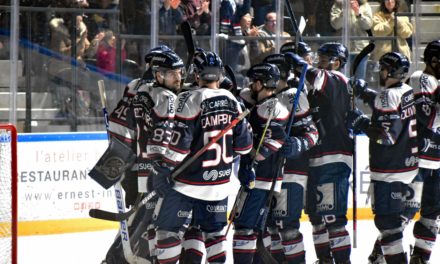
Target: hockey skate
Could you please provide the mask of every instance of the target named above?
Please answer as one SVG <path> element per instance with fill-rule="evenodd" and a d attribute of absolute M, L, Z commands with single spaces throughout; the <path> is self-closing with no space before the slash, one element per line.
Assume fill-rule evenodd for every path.
<path fill-rule="evenodd" d="M 369 264 L 386 264 L 386 262 L 384 256 L 383 256 L 381 248 L 375 245 L 372 252 L 371 253 L 368 258 Z"/>
<path fill-rule="evenodd" d="M 320 259 L 313 263 L 316 264 L 332 264 L 334 263 L 332 258 L 327 258 L 323 259 Z"/>
<path fill-rule="evenodd" d="M 421 257 L 423 256 L 417 255 L 412 255 L 410 259 L 410 264 L 429 264 L 429 261 L 427 260 L 425 260 Z"/>

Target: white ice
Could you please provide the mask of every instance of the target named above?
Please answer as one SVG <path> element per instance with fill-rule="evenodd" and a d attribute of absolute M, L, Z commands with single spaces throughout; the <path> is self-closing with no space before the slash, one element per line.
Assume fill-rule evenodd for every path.
<path fill-rule="evenodd" d="M 33 236 L 23 236 L 18 238 L 18 251 L 19 259 L 18 263 L 25 264 L 99 264 L 104 257 L 118 230 L 109 230 L 107 231 L 55 235 Z M 371 250 L 378 233 L 374 225 L 373 221 L 358 221 L 357 240 L 357 248 L 352 249 L 351 260 L 353 264 L 366 264 L 368 256 Z M 305 242 L 307 263 L 313 263 L 316 259 L 313 247 L 311 232 L 311 225 L 307 222 L 302 222 L 301 231 L 303 233 Z M 412 232 L 413 224 L 411 224 L 405 229 L 404 240 L 404 244 L 405 250 L 409 251 L 409 245 L 414 243 Z M 440 263 L 440 241 L 434 248 L 430 263 L 435 264 Z M 232 254 L 228 251 L 228 263 L 232 263 Z M 349 222 L 348 228 L 352 237 L 352 222 Z M 232 237 L 228 237 L 230 242 Z"/>

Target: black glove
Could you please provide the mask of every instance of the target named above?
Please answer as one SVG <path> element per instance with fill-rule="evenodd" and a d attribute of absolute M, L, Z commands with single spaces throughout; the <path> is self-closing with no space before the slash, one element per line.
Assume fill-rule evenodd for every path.
<path fill-rule="evenodd" d="M 163 197 L 171 191 L 173 186 L 174 186 L 174 182 L 171 177 L 171 171 L 169 168 L 160 166 L 159 164 L 154 163 L 150 163 L 146 166 L 150 173 L 149 177 L 152 177 L 152 184 L 153 188 L 157 193 L 160 197 Z"/>
<path fill-rule="evenodd" d="M 356 80 L 350 79 L 349 83 L 353 90 L 355 96 L 358 98 L 362 97 L 368 88 L 368 84 L 365 80 L 361 79 L 354 79 Z"/>
<path fill-rule="evenodd" d="M 252 159 L 249 155 L 243 155 L 245 156 L 241 156 L 240 163 L 240 165 L 238 173 L 238 178 L 242 186 L 244 186 L 252 190 L 255 186 L 255 177 L 256 179 L 255 170 L 256 166 L 257 167 L 258 163 L 257 161 Z"/>
<path fill-rule="evenodd" d="M 349 130 L 353 130 L 354 134 L 359 134 L 367 129 L 369 125 L 370 121 L 368 117 L 362 113 L 359 109 L 354 109 L 356 110 L 350 111 L 347 113 L 346 122 L 347 127 Z"/>
<path fill-rule="evenodd" d="M 298 70 L 298 68 L 302 69 L 303 66 L 307 64 L 307 62 L 300 56 L 296 54 L 291 52 L 287 52 L 286 54 L 285 52 L 285 58 L 288 64 L 289 64 L 293 67 L 291 68 Z"/>
<path fill-rule="evenodd" d="M 306 151 L 309 147 L 308 148 L 309 143 L 307 139 L 298 137 L 288 137 L 280 150 L 280 154 L 285 157 L 291 159 L 296 159 L 300 157 L 302 153 Z"/>

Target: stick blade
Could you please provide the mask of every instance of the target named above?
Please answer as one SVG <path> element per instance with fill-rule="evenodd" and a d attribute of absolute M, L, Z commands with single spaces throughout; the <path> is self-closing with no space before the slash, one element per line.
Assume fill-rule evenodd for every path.
<path fill-rule="evenodd" d="M 110 221 L 114 221 L 119 222 L 125 220 L 124 217 L 120 217 L 123 216 L 123 215 L 116 213 L 106 211 L 98 209 L 90 209 L 89 212 L 89 216 L 93 218 Z"/>
<path fill-rule="evenodd" d="M 355 75 L 357 69 L 361 61 L 369 54 L 375 49 L 375 43 L 371 42 L 363 49 L 361 51 L 355 58 L 354 63 L 353 61 L 352 73 L 351 71 L 352 76 Z"/>

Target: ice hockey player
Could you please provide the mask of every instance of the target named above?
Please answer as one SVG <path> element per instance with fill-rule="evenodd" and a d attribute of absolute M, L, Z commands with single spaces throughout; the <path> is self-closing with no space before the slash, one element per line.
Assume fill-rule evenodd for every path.
<path fill-rule="evenodd" d="M 234 263 L 252 263 L 257 246 L 257 236 L 262 234 L 264 230 L 262 209 L 264 209 L 272 184 L 275 184 L 274 191 L 279 192 L 281 187 L 282 175 L 274 175 L 276 161 L 278 157 L 277 153 L 286 138 L 285 128 L 289 114 L 287 107 L 281 104 L 276 97 L 275 90 L 278 84 L 280 77 L 280 73 L 278 68 L 273 64 L 263 63 L 252 66 L 249 70 L 247 74 L 251 82 L 250 88 L 246 88 L 241 91 L 240 95 L 247 106 L 252 107 L 249 119 L 254 135 L 254 145 L 256 149 L 259 149 L 258 153 L 249 154 L 241 157 L 240 166 L 238 175 L 240 182 L 244 189 L 237 198 L 241 201 L 237 206 L 237 212 L 234 219 L 234 230 L 233 247 Z M 264 133 L 265 135 L 264 140 L 260 148 L 258 145 Z"/>
<path fill-rule="evenodd" d="M 309 215 L 313 228 L 313 236 L 316 253 L 320 263 L 334 263 L 342 264 L 350 263 L 351 242 L 349 234 L 345 227 L 347 223 L 347 205 L 349 182 L 352 164 L 353 143 L 345 124 L 345 117 L 350 109 L 350 97 L 348 87 L 348 78 L 338 71 L 343 68 L 348 58 L 347 47 L 339 43 L 329 42 L 320 46 L 318 50 L 318 67 L 309 66 L 306 75 L 306 79 L 310 84 L 312 89 L 307 93 L 314 121 L 319 131 L 319 141 L 310 151 L 306 203 L 306 211 Z M 303 58 L 296 54 L 288 52 L 285 55 L 287 61 L 291 63 L 295 70 L 301 72 L 303 65 L 307 63 Z"/>
<path fill-rule="evenodd" d="M 114 111 L 109 115 L 109 133 L 111 138 L 115 138 L 129 147 L 133 153 L 138 153 L 137 129 L 136 120 L 134 114 L 133 103 L 133 99 L 141 86 L 147 85 L 151 86 L 155 79 L 153 75 L 151 59 L 154 54 L 171 51 L 167 46 L 162 45 L 150 50 L 145 56 L 146 70 L 142 78 L 135 79 L 127 85 L 124 91 L 123 96 L 117 105 Z M 139 209 L 134 218 L 130 218 L 128 230 L 132 246 L 137 245 L 131 249 L 140 257 L 145 258 L 149 258 L 148 247 L 144 233 L 146 224 L 148 217 L 144 217 L 146 208 L 150 208 L 156 202 L 152 202 Z M 125 204 L 127 208 L 135 204 L 138 193 L 138 165 L 136 160 L 134 165 L 125 171 L 123 180 L 121 182 L 125 192 Z M 105 263 L 126 263 L 120 237 L 118 237 L 109 249 L 107 253 Z M 148 250 L 143 250 L 145 248 Z"/>
<path fill-rule="evenodd" d="M 287 157 L 283 171 L 283 181 L 280 193 L 275 193 L 275 204 L 272 210 L 272 218 L 267 221 L 273 224 L 267 226 L 272 239 L 271 248 L 271 253 L 279 262 L 292 263 L 305 263 L 305 253 L 302 235 L 299 231 L 301 214 L 305 203 L 303 198 L 306 190 L 308 170 L 308 158 L 307 151 L 316 144 L 318 137 L 318 132 L 313 122 L 310 111 L 305 89 L 299 94 L 299 99 L 294 112 L 294 121 L 291 129 L 291 133 L 281 149 L 281 154 Z M 291 114 L 294 103 L 294 99 L 298 88 L 294 87 L 289 87 L 287 80 L 290 73 L 291 65 L 287 63 L 283 54 L 273 54 L 265 58 L 264 62 L 275 64 L 280 70 L 280 79 L 277 90 L 277 97 L 282 104 L 286 105 Z"/>
<path fill-rule="evenodd" d="M 436 40 L 429 43 L 425 49 L 423 59 L 425 63 L 425 69 L 422 71 L 417 71 L 413 73 L 410 79 L 410 85 L 414 90 L 414 99 L 416 108 L 417 126 L 417 131 L 419 147 L 419 171 L 418 176 L 423 183 L 422 188 L 414 189 L 421 191 L 421 218 L 415 223 L 413 232 L 415 239 L 415 243 L 413 251 L 411 254 L 410 264 L 423 264 L 428 263 L 434 243 L 439 229 L 440 209 L 440 100 L 440 40 Z M 409 214 L 408 218 L 412 218 L 414 216 Z"/>
<path fill-rule="evenodd" d="M 355 94 L 368 101 L 374 107 L 371 120 L 356 109 L 348 114 L 347 119 L 348 126 L 355 133 L 364 132 L 370 139 L 370 159 L 372 207 L 375 215 L 374 222 L 380 233 L 380 244 L 386 263 L 407 263 L 407 258 L 402 245 L 404 225 L 408 221 L 402 218 L 409 184 L 413 181 L 418 172 L 418 159 L 416 109 L 414 102 L 414 96 L 413 89 L 403 82 L 409 70 L 409 62 L 407 57 L 397 52 L 391 52 L 383 55 L 380 59 L 380 84 L 382 88 L 378 94 L 358 82 L 353 85 Z"/>
<path fill-rule="evenodd" d="M 207 254 L 206 258 L 209 263 L 224 263 L 226 259 L 226 238 L 223 231 L 226 223 L 228 189 L 232 167 L 233 153 L 246 154 L 252 149 L 252 137 L 245 120 L 240 122 L 209 148 L 196 160 L 173 180 L 170 179 L 172 169 L 183 161 L 193 155 L 226 127 L 230 122 L 238 117 L 242 112 L 238 102 L 230 92 L 224 89 L 219 89 L 219 80 L 222 73 L 222 63 L 219 57 L 213 52 L 200 53 L 194 61 L 200 88 L 179 94 L 176 101 L 175 123 L 169 148 L 166 154 L 167 161 L 154 166 L 153 186 L 161 197 L 156 208 L 157 241 L 158 263 L 178 263 L 181 251 L 181 238 L 178 231 L 192 210 L 192 225 L 200 228 L 203 232 L 203 239 Z M 185 253 L 185 258 L 182 262 L 201 263 L 203 252 L 193 250 Z"/>

